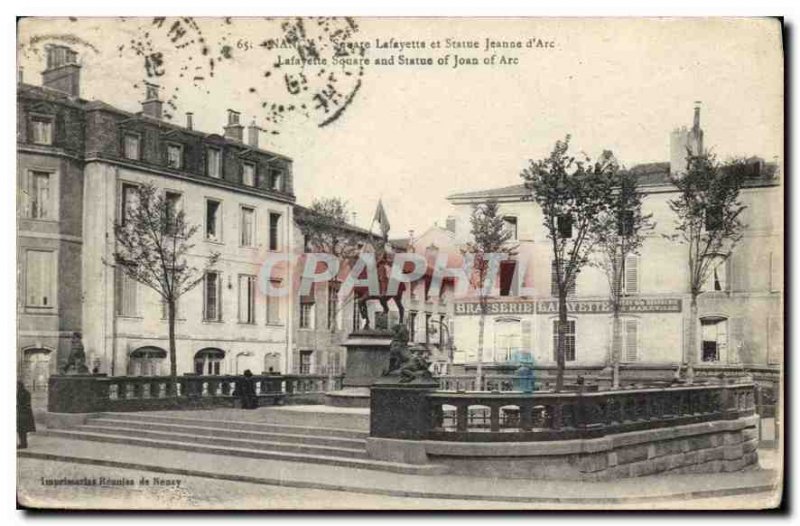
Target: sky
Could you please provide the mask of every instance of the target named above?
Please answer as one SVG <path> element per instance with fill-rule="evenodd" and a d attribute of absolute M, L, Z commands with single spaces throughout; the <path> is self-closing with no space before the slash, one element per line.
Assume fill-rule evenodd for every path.
<path fill-rule="evenodd" d="M 65 43 L 80 53 L 82 98 L 97 99 L 130 111 L 139 111 L 146 81 L 158 83 L 173 123 L 184 123 L 184 112 L 194 112 L 195 129 L 222 134 L 228 108 L 240 111 L 244 124 L 253 120 L 263 128 L 261 147 L 292 157 L 297 202 L 308 206 L 315 198 L 336 196 L 347 200 L 359 226 L 367 227 L 381 198 L 392 226 L 390 237 L 404 237 L 411 228 L 419 234 L 451 213 L 446 197 L 452 193 L 517 184 L 530 159 L 546 157 L 556 140 L 570 133 L 574 149 L 594 156 L 609 148 L 624 165 L 669 160 L 669 132 L 677 126 L 691 126 L 694 101 L 701 101 L 705 144 L 722 157 L 758 155 L 770 161 L 783 158 L 783 63 L 778 22 L 760 19 L 650 19 L 432 18 L 332 20 L 304 20 L 300 31 L 296 20 L 195 18 L 191 20 L 138 18 L 23 19 L 18 28 L 18 59 L 26 82 L 40 84 L 45 44 Z M 266 43 L 299 34 L 301 43 L 313 42 L 326 64 L 294 65 L 285 61 L 298 56 L 294 48 L 270 48 Z M 348 60 L 371 59 L 370 65 L 333 65 L 333 42 L 351 44 Z M 478 63 L 451 67 L 455 55 L 477 59 Z M 408 59 L 432 59 L 434 65 L 401 64 L 400 55 Z M 485 52 L 486 38 L 500 45 L 521 43 L 523 48 L 497 47 Z M 374 64 L 393 55 L 395 64 Z M 378 48 L 399 43 L 408 47 Z"/>

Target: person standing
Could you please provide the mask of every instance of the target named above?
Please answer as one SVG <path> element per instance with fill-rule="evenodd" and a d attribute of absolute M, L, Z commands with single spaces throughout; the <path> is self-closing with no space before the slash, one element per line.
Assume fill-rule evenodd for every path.
<path fill-rule="evenodd" d="M 244 377 L 238 380 L 237 379 L 236 392 L 241 402 L 241 409 L 256 409 L 258 406 L 258 398 L 256 394 L 254 382 L 252 378 L 252 372 L 248 369 L 244 371 Z"/>
<path fill-rule="evenodd" d="M 34 417 L 31 404 L 31 395 L 22 382 L 17 381 L 17 417 L 18 449 L 24 449 L 28 447 L 27 438 L 27 432 L 36 432 Z"/>

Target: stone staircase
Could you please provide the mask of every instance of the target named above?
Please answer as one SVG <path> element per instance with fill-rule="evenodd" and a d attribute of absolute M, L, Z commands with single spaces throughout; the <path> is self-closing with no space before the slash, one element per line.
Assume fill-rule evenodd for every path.
<path fill-rule="evenodd" d="M 35 435 L 64 439 L 123 444 L 136 446 L 199 452 L 218 455 L 297 462 L 413 474 L 440 474 L 447 471 L 446 466 L 426 464 L 422 465 L 380 461 L 369 458 L 366 451 L 367 431 L 326 427 L 288 425 L 283 423 L 274 423 L 216 420 L 159 414 L 135 413 L 103 413 L 90 418 L 81 425 L 60 429 L 43 429 Z"/>

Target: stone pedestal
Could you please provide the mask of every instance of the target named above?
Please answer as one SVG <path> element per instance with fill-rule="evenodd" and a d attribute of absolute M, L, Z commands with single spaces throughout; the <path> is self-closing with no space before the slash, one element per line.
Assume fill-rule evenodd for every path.
<path fill-rule="evenodd" d="M 341 390 L 326 393 L 326 405 L 341 407 L 370 407 L 370 387 L 387 370 L 392 334 L 389 330 L 358 330 L 350 334 L 344 345 L 346 349 L 346 366 Z"/>
<path fill-rule="evenodd" d="M 48 385 L 48 411 L 56 413 L 87 413 L 105 410 L 104 404 L 105 400 L 104 391 L 105 385 L 99 380 L 100 376 L 96 375 L 70 374 L 72 375 L 50 375 Z"/>
<path fill-rule="evenodd" d="M 371 390 L 370 411 L 370 437 L 381 438 L 406 439 L 423 439 L 431 426 L 431 418 L 427 396 L 439 387 L 435 381 L 419 379 L 408 383 L 399 383 L 396 377 L 389 377 L 374 384 Z"/>

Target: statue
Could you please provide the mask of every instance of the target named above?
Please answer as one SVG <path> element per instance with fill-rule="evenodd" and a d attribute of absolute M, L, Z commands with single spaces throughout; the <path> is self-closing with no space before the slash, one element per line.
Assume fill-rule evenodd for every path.
<path fill-rule="evenodd" d="M 86 357 L 81 339 L 81 332 L 74 332 L 72 336 L 70 353 L 63 371 L 64 374 L 88 374 L 89 370 L 86 365 Z"/>
<path fill-rule="evenodd" d="M 434 380 L 429 370 L 430 366 L 428 359 L 429 352 L 427 348 L 421 345 L 409 347 L 408 343 L 409 337 L 407 328 L 403 325 L 397 325 L 392 329 L 393 337 L 390 345 L 389 366 L 382 376 L 387 377 L 398 376 L 398 383 L 409 383 L 416 380 L 433 382 Z"/>
<path fill-rule="evenodd" d="M 387 321 L 389 311 L 388 300 L 393 300 L 399 312 L 399 323 L 403 325 L 404 319 L 404 308 L 402 304 L 402 296 L 405 289 L 405 283 L 400 283 L 397 292 L 391 296 L 387 294 L 390 273 L 394 258 L 391 247 L 387 241 L 382 248 L 375 252 L 376 267 L 380 291 L 378 295 L 371 295 L 367 287 L 355 287 L 353 291 L 354 295 L 354 299 L 358 307 L 360 316 L 363 323 L 362 329 L 370 330 L 370 325 L 367 305 L 367 301 L 376 300 L 380 303 L 383 312 Z M 371 251 L 372 245 L 364 245 L 364 251 Z"/>

